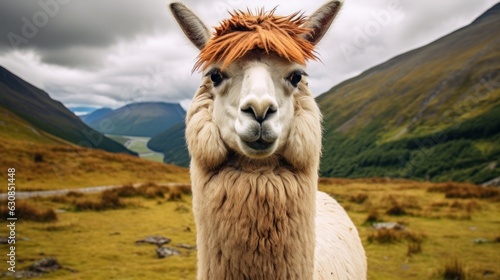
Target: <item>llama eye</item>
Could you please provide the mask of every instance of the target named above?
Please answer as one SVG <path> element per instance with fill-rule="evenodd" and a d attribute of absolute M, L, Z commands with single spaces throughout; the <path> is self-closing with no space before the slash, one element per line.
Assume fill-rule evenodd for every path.
<path fill-rule="evenodd" d="M 214 70 L 209 73 L 210 75 L 211 80 L 213 83 L 215 87 L 219 86 L 222 82 L 224 79 L 224 75 L 218 70 Z"/>
<path fill-rule="evenodd" d="M 297 87 L 298 85 L 301 81 L 304 74 L 303 72 L 299 71 L 295 71 L 291 73 L 287 78 L 294 87 Z"/>

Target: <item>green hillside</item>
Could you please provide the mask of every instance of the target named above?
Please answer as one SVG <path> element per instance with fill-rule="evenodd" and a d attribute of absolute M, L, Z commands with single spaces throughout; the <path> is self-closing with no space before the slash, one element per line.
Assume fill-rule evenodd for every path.
<path fill-rule="evenodd" d="M 69 144 L 65 141 L 36 128 L 23 119 L 1 106 L 0 107 L 0 138 L 6 140 L 17 140 L 24 141 L 30 143 L 53 144 Z"/>
<path fill-rule="evenodd" d="M 112 152 L 135 154 L 116 142 L 109 139 L 102 134 L 94 130 L 87 126 L 77 117 L 59 102 L 54 100 L 45 92 L 24 81 L 4 68 L 0 66 L 0 106 L 14 114 L 39 130 L 64 140 L 81 146 L 100 149 Z M 9 129 L 14 131 L 15 127 L 9 127 Z"/>
<path fill-rule="evenodd" d="M 498 83 L 500 70 L 500 29 L 500 17 L 498 4 L 470 25 L 428 45 L 399 56 L 333 88 L 317 98 L 325 118 L 324 150 L 321 171 L 321 176 L 348 177 L 400 177 L 440 181 L 451 180 L 481 183 L 500 176 L 500 91 Z"/>
<path fill-rule="evenodd" d="M 83 119 L 88 125 L 101 132 L 107 134 L 146 137 L 152 137 L 171 127 L 171 126 L 184 121 L 185 112 L 183 108 L 178 104 L 159 102 L 146 102 L 142 103 L 133 103 L 112 111 L 105 111 L 99 110 Z"/>
<path fill-rule="evenodd" d="M 322 176 L 343 177 L 398 177 L 439 181 L 455 180 L 481 183 L 500 176 L 500 133 L 500 100 L 499 81 L 500 65 L 499 32 L 497 27 L 500 23 L 499 4 L 471 24 L 433 43 L 394 58 L 338 85 L 317 98 L 324 117 L 324 127 L 323 156 L 320 172 Z M 184 134 L 185 126 L 181 124 L 152 138 L 148 144 L 149 148 L 165 154 L 165 162 L 188 166 L 189 156 L 185 146 Z"/>
<path fill-rule="evenodd" d="M 190 159 L 186 144 L 185 137 L 185 122 L 181 122 L 163 132 L 150 139 L 147 145 L 149 149 L 164 154 L 164 162 L 174 164 L 179 166 L 188 167 L 189 165 Z"/>

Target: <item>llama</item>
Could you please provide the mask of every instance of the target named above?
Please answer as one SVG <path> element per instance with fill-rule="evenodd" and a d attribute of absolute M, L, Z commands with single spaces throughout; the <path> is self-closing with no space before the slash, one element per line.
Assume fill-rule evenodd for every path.
<path fill-rule="evenodd" d="M 203 73 L 202 85 L 195 94 L 186 117 L 186 138 L 191 158 L 190 168 L 193 198 L 193 209 L 197 231 L 198 258 L 196 279 L 357 279 L 366 279 L 366 256 L 356 228 L 342 207 L 330 196 L 317 190 L 318 173 L 322 138 L 321 113 L 308 87 L 305 65 L 307 60 L 317 59 L 314 48 L 327 31 L 341 7 L 342 1 L 330 1 L 307 18 L 298 12 L 288 16 L 277 16 L 274 9 L 269 12 L 233 11 L 229 19 L 223 21 L 213 35 L 197 16 L 181 3 L 171 3 L 170 9 L 186 36 L 201 51 L 193 70 L 201 69 Z"/>

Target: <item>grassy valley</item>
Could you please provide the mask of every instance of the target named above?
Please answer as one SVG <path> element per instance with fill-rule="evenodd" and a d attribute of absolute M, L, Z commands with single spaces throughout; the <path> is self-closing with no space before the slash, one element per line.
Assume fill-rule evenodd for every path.
<path fill-rule="evenodd" d="M 476 185 L 500 176 L 500 89 L 498 85 L 500 62 L 498 15 L 500 4 L 472 24 L 429 45 L 397 57 L 331 89 L 317 99 L 325 118 L 324 150 L 319 188 L 339 201 L 357 226 L 368 257 L 368 280 L 416 279 L 500 279 L 500 189 Z M 117 110 L 105 109 L 90 118 L 95 125 L 110 129 L 107 135 L 92 129 L 45 93 L 0 67 L 0 149 L 2 168 L 0 179 L 7 183 L 7 168 L 16 168 L 16 191 L 27 191 L 72 189 L 69 193 L 48 197 L 17 198 L 16 204 L 16 271 L 28 270 L 33 262 L 46 257 L 56 258 L 61 267 L 47 272 L 36 271 L 45 279 L 194 279 L 196 272 L 196 227 L 193 219 L 189 172 L 186 168 L 163 163 L 162 153 L 166 161 L 187 167 L 189 159 L 184 139 L 184 112 L 178 104 L 138 104 Z M 155 245 L 136 242 L 148 236 L 163 236 L 172 240 L 161 247 L 178 250 L 178 255 L 158 259 Z M 92 194 L 81 192 L 80 187 L 118 186 L 114 189 Z M 4 221 L 8 216 L 7 201 L 0 201 L 0 212 Z M 11 245 L 0 243 L 0 252 L 9 252 Z M 0 277 L 10 279 L 27 275 L 7 275 L 3 270 Z M 0 235 L 2 240 L 9 234 L 3 225 Z M 334 179 L 325 177 L 352 177 L 347 179 Z"/>
<path fill-rule="evenodd" d="M 116 135 L 106 135 L 111 139 L 115 140 L 134 152 L 138 153 L 139 157 L 157 162 L 163 162 L 164 155 L 162 153 L 156 152 L 152 150 L 147 146 L 151 138 L 145 137 L 126 136 Z M 171 163 L 174 164 L 176 163 Z"/>
<path fill-rule="evenodd" d="M 60 139 L 35 127 L 11 112 L 0 107 L 0 152 L 2 156 L 2 166 L 6 168 L 16 168 L 16 180 L 18 191 L 61 189 L 109 185 L 115 185 L 153 181 L 161 183 L 176 182 L 189 182 L 189 177 L 187 169 L 141 159 L 137 157 L 124 154 L 111 153 L 95 149 L 86 149 Z M 7 181 L 7 173 L 1 172 L 0 180 Z M 6 188 L 0 191 L 5 192 Z"/>
<path fill-rule="evenodd" d="M 197 253 L 194 249 L 179 248 L 178 244 L 195 245 L 195 227 L 191 211 L 191 196 L 188 188 L 167 188 L 152 184 L 148 184 L 135 191 L 128 186 L 101 194 L 85 195 L 74 192 L 63 196 L 33 199 L 26 202 L 25 210 L 32 206 L 31 217 L 36 220 L 37 211 L 58 210 L 56 219 L 51 222 L 30 221 L 26 217 L 19 225 L 18 259 L 20 268 L 26 267 L 41 257 L 55 257 L 64 269 L 45 274 L 44 279 L 194 279 Z M 500 192 L 496 189 L 480 188 L 476 186 L 450 183 L 436 184 L 397 180 L 374 180 L 321 179 L 320 189 L 332 195 L 344 206 L 357 226 L 367 252 L 369 268 L 368 279 L 450 279 L 442 277 L 445 272 L 465 275 L 470 279 L 482 279 L 485 275 L 492 279 L 499 279 L 500 221 L 497 214 L 500 210 Z M 172 239 L 171 243 L 163 246 L 179 250 L 180 255 L 159 259 L 156 255 L 154 245 L 136 244 L 135 241 L 151 235 L 159 235 Z M 398 229 L 376 230 L 371 225 L 377 222 L 395 222 L 403 227 Z M 94 209 L 84 205 L 108 205 L 107 207 Z M 458 267 L 452 267 L 455 260 L 459 263 Z"/>

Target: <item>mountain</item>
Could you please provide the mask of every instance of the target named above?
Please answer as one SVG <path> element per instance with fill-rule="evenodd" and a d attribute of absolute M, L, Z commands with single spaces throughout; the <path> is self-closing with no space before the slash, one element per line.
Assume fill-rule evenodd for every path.
<path fill-rule="evenodd" d="M 41 131 L 71 143 L 86 147 L 96 148 L 112 152 L 135 154 L 127 149 L 122 145 L 108 138 L 87 126 L 63 105 L 59 102 L 54 100 L 45 92 L 26 82 L 4 68 L 0 66 L 0 106 L 4 109 L 12 113 L 29 124 L 38 131 Z M 15 130 L 15 127 L 9 127 L 9 129 Z"/>
<path fill-rule="evenodd" d="M 317 98 L 324 117 L 324 146 L 320 175 L 327 177 L 397 177 L 438 181 L 454 180 L 481 183 L 500 177 L 500 95 L 498 81 L 500 72 L 499 25 L 500 5 L 496 5 L 469 25 L 425 46 L 398 56 L 334 87 Z M 189 158 L 184 139 L 185 127 L 182 123 L 152 138 L 148 144 L 148 148 L 165 154 L 165 162 L 188 166 Z"/>
<path fill-rule="evenodd" d="M 336 86 L 317 98 L 325 118 L 324 150 L 320 174 L 324 176 L 345 177 L 400 177 L 444 181 L 449 180 L 482 183 L 500 176 L 500 92 L 499 88 L 500 68 L 500 4 L 497 4 L 469 25 L 425 46 L 396 57 Z"/>
<path fill-rule="evenodd" d="M 147 144 L 148 148 L 154 151 L 164 154 L 164 162 L 184 167 L 188 167 L 189 165 L 190 159 L 186 144 L 185 137 L 185 122 L 180 122 L 163 132 L 151 138 Z"/>
<path fill-rule="evenodd" d="M 93 119 L 89 116 L 90 121 L 85 120 L 88 125 L 101 132 L 107 134 L 134 136 L 152 137 L 170 128 L 171 126 L 184 121 L 185 113 L 184 109 L 178 104 L 158 102 L 146 102 L 142 103 L 133 103 L 104 114 L 97 118 Z"/>
<path fill-rule="evenodd" d="M 87 124 L 98 120 L 103 118 L 104 117 L 109 113 L 113 111 L 111 108 L 103 108 L 95 110 L 94 111 L 88 114 L 83 115 L 79 116 L 82 121 Z"/>
<path fill-rule="evenodd" d="M 78 116 L 85 115 L 89 114 L 93 112 L 97 109 L 96 107 L 82 106 L 77 106 L 75 107 L 68 107 L 68 109 L 76 115 Z"/>

